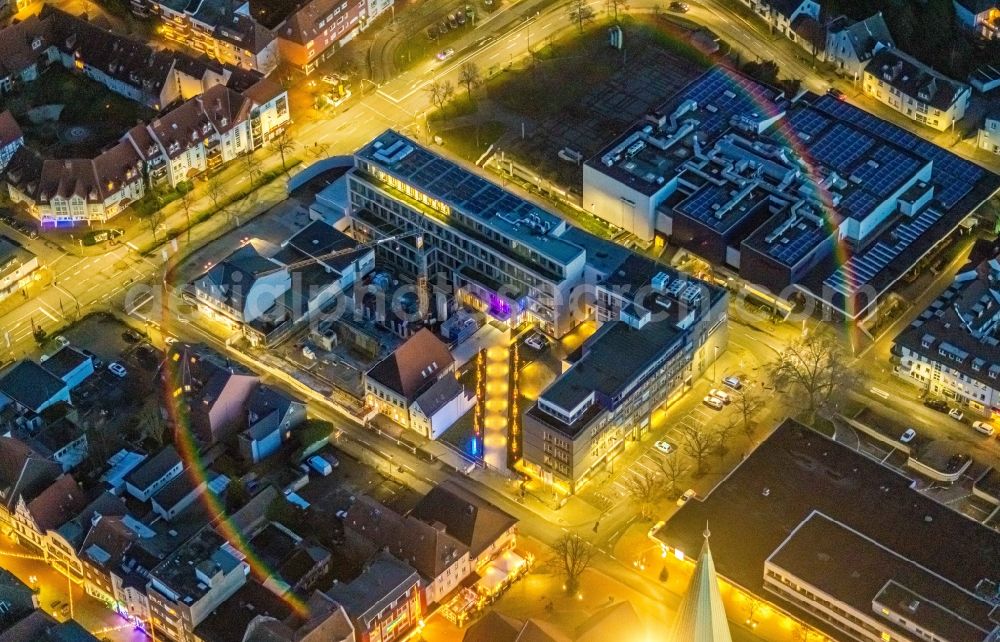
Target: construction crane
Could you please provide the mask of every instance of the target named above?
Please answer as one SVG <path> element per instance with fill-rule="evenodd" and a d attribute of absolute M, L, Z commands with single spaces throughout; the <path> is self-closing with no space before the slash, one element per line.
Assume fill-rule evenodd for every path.
<path fill-rule="evenodd" d="M 316 263 L 319 263 L 342 256 L 367 250 L 388 243 L 420 235 L 420 232 L 409 232 L 390 236 L 358 244 L 352 247 L 336 250 L 297 261 L 259 273 L 258 276 L 265 276 L 282 271 L 292 272 Z"/>

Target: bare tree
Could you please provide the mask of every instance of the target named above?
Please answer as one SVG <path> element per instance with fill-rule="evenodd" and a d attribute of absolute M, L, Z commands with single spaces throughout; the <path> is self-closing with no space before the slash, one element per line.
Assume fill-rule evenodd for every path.
<path fill-rule="evenodd" d="M 585 570 L 589 567 L 594 555 L 594 550 L 591 544 L 581 538 L 577 535 L 572 533 L 566 533 L 553 544 L 554 555 L 551 562 L 565 579 L 564 589 L 568 595 L 574 595 L 578 592 L 580 578 Z"/>
<path fill-rule="evenodd" d="M 214 174 L 208 179 L 206 187 L 207 194 L 213 205 L 213 213 L 224 212 L 225 207 L 222 203 L 225 195 L 224 185 L 219 174 Z"/>
<path fill-rule="evenodd" d="M 763 403 L 757 391 L 752 388 L 749 384 L 745 384 L 742 390 L 734 395 L 734 401 L 737 413 L 737 417 L 741 424 L 742 431 L 747 437 L 749 441 L 753 442 L 755 426 L 753 420 L 753 416 L 763 407 Z"/>
<path fill-rule="evenodd" d="M 256 178 L 259 178 L 261 174 L 261 169 L 256 158 L 252 152 L 249 151 L 242 156 L 243 167 L 247 175 L 250 185 L 250 189 L 253 189 Z"/>
<path fill-rule="evenodd" d="M 270 141 L 269 146 L 271 150 L 279 154 L 283 173 L 287 173 L 286 157 L 295 151 L 297 143 L 292 137 L 290 131 L 286 128 L 280 132 Z"/>
<path fill-rule="evenodd" d="M 817 332 L 791 345 L 781 354 L 772 368 L 771 375 L 776 389 L 784 392 L 789 401 L 799 406 L 809 423 L 813 422 L 817 412 L 827 411 L 836 404 L 841 394 L 854 385 L 854 376 L 848 365 L 848 354 L 837 339 L 830 333 Z"/>
<path fill-rule="evenodd" d="M 191 191 L 193 186 L 182 182 L 178 184 L 177 189 L 180 195 L 181 208 L 185 215 L 187 231 L 187 241 L 190 242 L 191 238 L 191 229 L 192 225 L 191 218 L 191 208 L 192 202 Z"/>
<path fill-rule="evenodd" d="M 625 479 L 625 485 L 628 495 L 637 506 L 642 519 L 649 519 L 656 501 L 664 493 L 664 481 L 660 474 L 645 469 L 642 473 L 629 476 Z"/>
<path fill-rule="evenodd" d="M 163 224 L 165 216 L 162 209 L 157 208 L 149 213 L 145 218 L 146 221 L 153 235 L 154 241 L 158 243 L 158 231 L 161 225 Z"/>
<path fill-rule="evenodd" d="M 571 22 L 577 25 L 579 32 L 582 33 L 585 24 L 591 23 L 595 18 L 595 11 L 587 4 L 586 0 L 571 0 L 568 13 Z"/>
<path fill-rule="evenodd" d="M 613 14 L 614 19 L 616 23 L 619 21 L 619 12 L 624 13 L 628 12 L 629 6 L 627 0 L 607 0 L 608 6 L 608 12 Z"/>
<path fill-rule="evenodd" d="M 468 61 L 461 66 L 459 74 L 459 82 L 465 86 L 467 91 L 470 103 L 472 99 L 472 90 L 480 85 L 482 81 L 478 66 L 473 61 Z"/>
<path fill-rule="evenodd" d="M 729 443 L 733 435 L 736 431 L 740 420 L 736 417 L 732 417 L 727 421 L 718 422 L 715 433 L 716 447 L 720 459 L 728 453 L 729 449 Z"/>
<path fill-rule="evenodd" d="M 686 454 L 692 458 L 695 462 L 697 475 L 702 475 L 707 472 L 706 461 L 716 443 L 716 439 L 714 435 L 706 431 L 700 430 L 692 426 L 686 426 L 682 433 L 682 448 Z"/>
<path fill-rule="evenodd" d="M 663 478 L 665 496 L 669 499 L 675 499 L 679 494 L 679 481 L 689 472 L 689 468 L 679 457 L 675 456 L 662 457 L 656 458 L 657 464 Z"/>
<path fill-rule="evenodd" d="M 454 89 L 450 81 L 443 80 L 441 81 L 434 81 L 427 85 L 426 90 L 429 93 L 431 102 L 437 109 L 443 113 L 445 105 L 450 101 L 454 93 Z"/>

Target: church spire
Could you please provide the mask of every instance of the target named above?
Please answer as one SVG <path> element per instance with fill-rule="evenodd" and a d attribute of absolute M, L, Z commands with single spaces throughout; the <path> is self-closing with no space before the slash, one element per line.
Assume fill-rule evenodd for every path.
<path fill-rule="evenodd" d="M 726 615 L 719 588 L 714 564 L 709 545 L 710 532 L 707 523 L 704 535 L 705 540 L 695 568 L 691 583 L 681 605 L 670 642 L 732 642 Z"/>

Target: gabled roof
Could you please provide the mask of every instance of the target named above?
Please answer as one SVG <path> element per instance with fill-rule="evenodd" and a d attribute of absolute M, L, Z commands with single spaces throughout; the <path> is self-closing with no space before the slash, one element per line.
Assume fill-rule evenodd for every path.
<path fill-rule="evenodd" d="M 523 626 L 522 622 L 513 618 L 505 616 L 494 610 L 491 610 L 469 627 L 462 638 L 463 642 L 515 642 Z"/>
<path fill-rule="evenodd" d="M 14 117 L 9 110 L 0 111 L 0 149 L 23 138 L 23 133 Z"/>
<path fill-rule="evenodd" d="M 64 475 L 54 482 L 34 499 L 27 504 L 27 509 L 41 532 L 57 528 L 73 518 L 87 506 L 87 497 L 72 475 Z"/>
<path fill-rule="evenodd" d="M 84 541 L 91 529 L 95 518 L 99 520 L 106 517 L 120 518 L 127 514 L 127 510 L 123 500 L 109 492 L 103 492 L 72 519 L 59 527 L 57 530 L 60 535 L 79 552 Z"/>
<path fill-rule="evenodd" d="M 0 505 L 5 505 L 10 511 L 15 506 L 19 495 L 27 501 L 32 500 L 53 482 L 62 472 L 60 465 L 44 458 L 19 439 L 7 437 L 0 437 Z"/>
<path fill-rule="evenodd" d="M 280 264 L 262 256 L 252 244 L 248 243 L 235 251 L 223 260 L 211 268 L 194 282 L 196 289 L 234 309 L 243 310 L 246 296 L 261 273 L 280 268 Z"/>
<path fill-rule="evenodd" d="M 895 44 L 890 32 L 881 12 L 878 12 L 863 20 L 853 22 L 845 16 L 840 16 L 832 21 L 827 29 L 832 33 L 845 33 L 857 59 L 861 61 L 868 60 L 875 52 L 876 48 L 880 45 L 892 48 Z"/>
<path fill-rule="evenodd" d="M 411 513 L 415 517 L 429 523 L 438 522 L 444 524 L 448 533 L 469 547 L 471 556 L 477 557 L 502 535 L 518 522 L 517 518 L 507 513 L 493 504 L 466 490 L 452 481 L 446 481 L 431 489 L 420 501 Z"/>
<path fill-rule="evenodd" d="M 80 548 L 81 555 L 88 558 L 97 565 L 109 568 L 117 565 L 122 559 L 136 537 L 135 533 L 127 527 L 121 516 L 102 516 L 91 528 Z"/>
<path fill-rule="evenodd" d="M 0 642 L 22 642 L 29 640 L 36 642 L 98 642 L 98 638 L 92 635 L 73 619 L 62 623 L 57 622 L 54 618 L 40 609 L 32 613 L 13 626 L 0 633 Z"/>
<path fill-rule="evenodd" d="M 394 352 L 378 363 L 367 372 L 367 377 L 396 392 L 409 401 L 415 400 L 419 394 L 428 388 L 446 370 L 453 364 L 454 360 L 446 345 L 427 328 L 422 328 L 405 342 Z"/>
<path fill-rule="evenodd" d="M 36 64 L 41 54 L 50 45 L 50 37 L 47 25 L 36 15 L 31 15 L 22 21 L 15 23 L 0 31 L 0 77 L 4 77 L 21 72 Z"/>
<path fill-rule="evenodd" d="M 417 407 L 429 418 L 448 403 L 463 393 L 463 387 L 454 376 L 447 375 L 442 377 L 418 396 L 413 405 Z"/>
<path fill-rule="evenodd" d="M 937 109 L 946 110 L 950 108 L 960 93 L 967 87 L 941 74 L 907 54 L 897 49 L 882 48 L 876 52 L 864 70 L 903 93 Z"/>
<path fill-rule="evenodd" d="M 6 372 L 0 380 L 0 392 L 19 404 L 36 412 L 55 396 L 65 389 L 66 385 L 61 379 L 51 373 L 41 365 L 29 360 L 23 360 Z"/>
<path fill-rule="evenodd" d="M 139 466 L 126 476 L 125 481 L 142 490 L 146 489 L 155 481 L 159 479 L 169 470 L 177 465 L 181 460 L 174 446 L 167 444 L 162 450 Z"/>
<path fill-rule="evenodd" d="M 408 563 L 430 582 L 436 578 L 468 552 L 468 548 L 445 531 L 413 517 L 404 517 L 363 494 L 351 506 L 344 522 L 346 527 L 354 531 L 380 548 L 384 548 L 397 558 Z"/>

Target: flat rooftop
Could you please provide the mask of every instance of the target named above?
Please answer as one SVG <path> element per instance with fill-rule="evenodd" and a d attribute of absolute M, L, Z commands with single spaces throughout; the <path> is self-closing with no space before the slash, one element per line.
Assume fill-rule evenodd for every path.
<path fill-rule="evenodd" d="M 205 527 L 193 537 L 182 545 L 164 561 L 155 567 L 150 574 L 152 578 L 179 595 L 177 600 L 189 605 L 200 599 L 209 591 L 209 587 L 199 575 L 211 576 L 220 571 L 227 575 L 242 563 L 228 549 L 226 540 L 210 527 Z"/>
<path fill-rule="evenodd" d="M 403 184 L 394 185 L 380 177 L 374 177 L 406 197 L 414 197 L 401 191 L 408 186 L 445 206 L 469 217 L 472 221 L 463 227 L 477 224 L 482 227 L 476 231 L 503 245 L 526 261 L 538 261 L 534 253 L 559 265 L 570 264 L 584 253 L 582 247 L 559 238 L 566 228 L 565 220 L 505 190 L 491 182 L 428 150 L 393 130 L 387 130 L 355 154 Z M 441 212 L 442 221 L 450 216 Z M 429 208 L 440 212 L 439 206 Z"/>
<path fill-rule="evenodd" d="M 783 112 L 784 105 L 779 92 L 723 67 L 714 67 L 691 83 L 655 110 L 658 114 L 669 115 L 686 101 L 692 101 L 691 110 L 683 117 L 697 119 L 699 136 L 711 142 L 728 129 L 731 118 L 743 115 L 759 118 L 771 118 Z M 652 134 L 654 127 L 649 121 L 640 121 L 626 131 L 586 164 L 645 194 L 650 195 L 660 190 L 682 160 L 673 152 L 677 141 L 667 139 L 668 149 L 642 141 L 644 130 Z M 691 135 L 682 131 L 675 136 L 679 140 L 686 139 Z"/>
<path fill-rule="evenodd" d="M 956 586 L 864 535 L 817 511 L 807 517 L 770 557 L 769 562 L 806 583 L 880 621 L 882 626 L 897 631 L 901 637 L 910 637 L 890 617 L 880 611 L 885 608 L 913 622 L 922 629 L 950 642 L 983 642 L 998 624 L 991 617 L 994 606 L 988 601 Z"/>
<path fill-rule="evenodd" d="M 706 497 L 687 502 L 656 535 L 667 545 L 694 556 L 701 547 L 706 522 L 710 524 L 712 549 L 717 569 L 723 576 L 755 593 L 762 594 L 763 568 L 765 561 L 812 512 L 817 511 L 876 542 L 889 551 L 949 581 L 966 592 L 975 593 L 983 580 L 1000 582 L 1000 534 L 956 512 L 913 489 L 911 480 L 836 442 L 826 438 L 792 420 L 786 420 L 726 478 Z"/>

